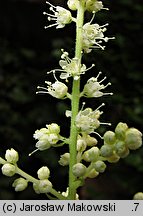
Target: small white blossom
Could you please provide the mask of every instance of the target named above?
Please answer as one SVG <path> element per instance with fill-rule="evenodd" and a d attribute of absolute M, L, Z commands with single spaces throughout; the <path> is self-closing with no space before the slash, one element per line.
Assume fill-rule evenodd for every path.
<path fill-rule="evenodd" d="M 13 165 L 9 163 L 7 163 L 3 165 L 1 169 L 2 169 L 3 176 L 4 175 L 9 176 L 10 177 L 14 175 L 15 175 L 16 171 L 16 167 Z"/>
<path fill-rule="evenodd" d="M 67 4 L 70 9 L 73 10 L 77 10 L 78 6 L 78 0 L 68 0 Z"/>
<path fill-rule="evenodd" d="M 37 172 L 38 176 L 38 177 L 40 180 L 44 179 L 48 179 L 50 175 L 50 171 L 48 167 L 46 166 L 41 167 Z"/>
<path fill-rule="evenodd" d="M 63 52 L 62 56 L 61 57 L 62 60 L 59 61 L 59 63 L 62 69 L 63 69 L 63 73 L 61 73 L 60 78 L 63 79 L 67 79 L 72 76 L 72 78 L 73 76 L 75 80 L 78 80 L 80 75 L 80 74 L 84 74 L 86 70 L 86 66 L 83 64 L 82 66 L 79 62 L 79 59 L 76 58 L 70 59 L 68 55 L 69 55 L 68 52 Z"/>
<path fill-rule="evenodd" d="M 48 129 L 50 133 L 54 133 L 59 134 L 60 132 L 60 126 L 58 124 L 54 123 L 50 124 L 46 125 L 46 126 Z"/>
<path fill-rule="evenodd" d="M 81 74 L 85 74 L 85 72 L 89 70 L 96 65 L 92 64 L 91 67 L 88 68 L 87 69 L 85 64 L 81 64 L 78 58 L 75 57 L 71 59 L 69 56 L 69 53 L 65 51 L 62 48 L 62 52 L 63 52 L 61 56 L 61 60 L 59 62 L 60 67 L 61 65 L 61 69 L 55 69 L 48 72 L 47 72 L 48 74 L 53 73 L 55 77 L 55 73 L 58 72 L 62 73 L 60 75 L 61 80 L 62 79 L 65 79 L 67 82 L 67 80 L 69 77 L 73 77 L 75 79 L 73 80 L 78 80 Z"/>
<path fill-rule="evenodd" d="M 101 26 L 97 24 L 91 24 L 91 22 L 86 23 L 83 27 L 83 50 L 87 53 L 91 52 L 92 48 L 102 48 L 100 49 L 104 50 L 105 46 L 102 45 L 103 40 L 104 42 L 108 42 L 109 39 L 115 39 L 113 38 L 114 37 L 110 38 L 104 36 L 104 32 L 107 30 L 105 26 L 109 25 L 107 24 L 106 24 L 102 26 Z"/>
<path fill-rule="evenodd" d="M 58 161 L 61 166 L 64 166 L 69 165 L 70 155 L 69 153 L 64 153 L 64 154 L 60 156 L 60 160 Z"/>
<path fill-rule="evenodd" d="M 54 145 L 58 142 L 60 137 L 59 135 L 60 131 L 60 128 L 57 124 L 53 123 L 45 126 L 48 128 L 41 128 L 40 130 L 36 130 L 33 136 L 33 137 L 39 141 L 36 143 L 36 147 L 40 150 L 45 150 L 49 148 L 53 145 Z"/>
<path fill-rule="evenodd" d="M 46 12 L 43 13 L 43 14 L 48 16 L 48 21 L 54 21 L 55 23 L 48 26 L 45 26 L 45 29 L 51 27 L 56 26 L 56 28 L 62 28 L 66 26 L 64 25 L 71 23 L 72 21 L 72 16 L 70 11 L 62 7 L 58 6 L 53 6 L 51 3 L 47 2 L 46 2 L 49 6 L 50 4 L 50 6 L 49 10 L 54 14 L 50 14 Z"/>
<path fill-rule="evenodd" d="M 86 166 L 81 163 L 76 163 L 72 168 L 72 170 L 73 174 L 77 177 L 83 177 L 86 172 Z"/>
<path fill-rule="evenodd" d="M 47 179 L 43 179 L 45 180 L 39 180 L 39 183 L 36 184 L 36 183 L 33 184 L 33 188 L 34 190 L 37 194 L 44 193 L 49 193 L 50 192 L 52 188 L 52 183 Z"/>
<path fill-rule="evenodd" d="M 80 94 L 85 96 L 88 97 L 100 97 L 104 95 L 111 95 L 114 93 L 104 93 L 100 90 L 104 90 L 107 86 L 111 85 L 110 81 L 108 84 L 105 85 L 101 83 L 107 78 L 105 76 L 102 80 L 98 81 L 98 78 L 101 73 L 100 71 L 99 74 L 98 73 L 97 77 L 91 77 L 87 82 L 84 87 L 83 92 Z"/>
<path fill-rule="evenodd" d="M 38 86 L 37 88 L 40 89 L 42 89 L 36 93 L 45 93 L 49 94 L 54 97 L 59 99 L 63 99 L 66 98 L 67 94 L 68 88 L 64 83 L 57 81 L 56 82 L 52 84 L 51 82 L 45 81 L 46 85 L 47 83 L 47 88 Z"/>
<path fill-rule="evenodd" d="M 12 187 L 14 187 L 16 192 L 25 190 L 26 189 L 28 185 L 28 181 L 25 179 L 20 177 L 20 178 L 17 179 L 13 182 Z"/>
<path fill-rule="evenodd" d="M 101 9 L 105 9 L 108 10 L 108 8 L 104 8 L 103 5 L 102 1 L 92 0 L 87 0 L 86 3 L 86 8 L 88 11 L 96 13 L 97 12 L 101 10 Z"/>
<path fill-rule="evenodd" d="M 105 124 L 110 125 L 110 123 L 101 123 L 99 120 L 100 115 L 104 112 L 100 111 L 99 112 L 99 108 L 104 105 L 106 104 L 103 104 L 95 110 L 94 111 L 90 108 L 87 108 L 84 110 L 79 111 L 78 115 L 76 117 L 76 122 L 75 120 L 76 126 L 77 127 L 79 131 L 88 133 L 89 134 L 94 132 L 94 130 L 98 128 L 101 124 Z"/>
<path fill-rule="evenodd" d="M 8 162 L 13 164 L 17 163 L 17 162 L 19 158 L 18 152 L 16 151 L 12 148 L 7 150 L 6 151 L 5 157 L 7 161 Z"/>

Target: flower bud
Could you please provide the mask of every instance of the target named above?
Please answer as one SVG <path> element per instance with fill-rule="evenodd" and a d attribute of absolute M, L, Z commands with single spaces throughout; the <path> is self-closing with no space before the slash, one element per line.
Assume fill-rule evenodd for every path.
<path fill-rule="evenodd" d="M 126 123 L 124 123 L 120 122 L 120 124 L 119 122 L 115 129 L 115 134 L 117 139 L 122 140 L 126 139 L 125 138 L 125 132 L 127 131 L 128 127 Z"/>
<path fill-rule="evenodd" d="M 36 147 L 41 151 L 48 149 L 52 146 L 51 145 L 45 138 L 44 140 L 40 140 L 36 143 Z"/>
<path fill-rule="evenodd" d="M 135 194 L 133 198 L 135 200 L 143 200 L 143 192 L 139 192 Z"/>
<path fill-rule="evenodd" d="M 2 173 L 7 176 L 11 177 L 12 176 L 16 173 L 16 167 L 13 165 L 9 163 L 7 163 L 3 165 L 1 169 L 2 169 Z"/>
<path fill-rule="evenodd" d="M 25 190 L 26 189 L 28 185 L 28 181 L 26 179 L 19 177 L 21 178 L 16 179 L 13 183 L 12 186 L 14 187 L 16 192 Z"/>
<path fill-rule="evenodd" d="M 99 161 L 96 161 L 93 165 L 96 171 L 100 173 L 103 173 L 104 172 L 106 168 L 106 164 L 102 161 L 98 160 Z"/>
<path fill-rule="evenodd" d="M 87 175 L 87 177 L 92 178 L 94 178 L 98 176 L 99 175 L 99 171 L 98 173 L 94 168 L 91 170 L 90 171 Z"/>
<path fill-rule="evenodd" d="M 70 154 L 68 153 L 66 153 L 60 156 L 60 160 L 58 161 L 61 166 L 64 166 L 69 165 Z"/>
<path fill-rule="evenodd" d="M 79 163 L 75 164 L 72 168 L 72 170 L 73 174 L 77 177 L 81 177 L 85 175 L 84 174 L 86 173 L 86 166 L 81 163 Z"/>
<path fill-rule="evenodd" d="M 18 159 L 19 159 L 18 152 L 16 151 L 12 148 L 7 150 L 6 151 L 5 157 L 7 161 L 8 162 L 13 164 L 17 163 Z"/>
<path fill-rule="evenodd" d="M 35 191 L 35 192 L 39 194 L 40 193 L 49 193 L 50 192 L 52 188 L 52 183 L 47 179 L 43 179 L 45 180 L 39 180 L 39 183 L 38 184 L 34 183 L 33 186 L 33 187 Z"/>
<path fill-rule="evenodd" d="M 111 156 L 107 158 L 109 159 L 107 161 L 111 163 L 115 163 L 119 161 L 120 157 L 115 153 Z"/>
<path fill-rule="evenodd" d="M 142 133 L 138 130 L 135 128 L 130 128 L 126 131 L 125 138 L 125 142 L 128 148 L 132 150 L 135 150 L 139 148 L 140 146 L 141 148 L 142 142 Z"/>
<path fill-rule="evenodd" d="M 91 146 L 90 147 L 97 145 L 98 142 L 96 138 L 92 137 L 89 135 L 87 135 L 86 140 L 87 146 Z"/>
<path fill-rule="evenodd" d="M 60 126 L 58 124 L 54 123 L 50 124 L 45 126 L 48 128 L 49 132 L 49 133 L 53 133 L 58 134 L 60 133 Z"/>
<path fill-rule="evenodd" d="M 78 0 L 68 0 L 67 4 L 69 8 L 69 9 L 73 10 L 77 10 L 78 4 Z"/>
<path fill-rule="evenodd" d="M 37 171 L 38 177 L 40 180 L 47 179 L 49 178 L 50 172 L 49 168 L 45 166 L 42 167 Z"/>
<path fill-rule="evenodd" d="M 113 150 L 112 146 L 108 145 L 103 145 L 100 150 L 101 156 L 106 157 L 111 157 L 113 154 Z"/>
<path fill-rule="evenodd" d="M 107 131 L 104 135 L 103 138 L 105 142 L 105 143 L 110 145 L 114 144 L 116 140 L 115 133 L 111 131 Z"/>
<path fill-rule="evenodd" d="M 99 154 L 100 152 L 98 147 L 92 147 L 92 148 L 84 152 L 83 157 L 84 160 L 88 162 L 95 161 L 96 161 L 99 156 Z"/>
<path fill-rule="evenodd" d="M 87 0 L 86 3 L 86 9 L 90 12 L 97 12 L 102 9 L 103 9 L 103 6 L 102 1 L 95 0 L 97 1 L 93 0 Z"/>
<path fill-rule="evenodd" d="M 81 138 L 77 140 L 77 151 L 82 152 L 86 149 L 87 146 L 85 140 Z"/>
<path fill-rule="evenodd" d="M 127 157 L 129 153 L 129 149 L 126 147 L 125 142 L 121 141 L 117 141 L 117 143 L 115 145 L 115 149 L 116 153 L 119 157 L 123 158 Z"/>

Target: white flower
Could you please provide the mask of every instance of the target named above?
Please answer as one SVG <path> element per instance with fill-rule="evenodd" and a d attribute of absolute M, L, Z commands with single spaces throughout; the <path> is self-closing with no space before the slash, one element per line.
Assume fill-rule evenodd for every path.
<path fill-rule="evenodd" d="M 77 10 L 78 6 L 78 0 L 68 0 L 67 4 L 70 9 L 73 10 Z"/>
<path fill-rule="evenodd" d="M 2 169 L 3 176 L 4 175 L 9 176 L 10 177 L 14 175 L 15 175 L 16 171 L 16 167 L 13 165 L 9 163 L 7 163 L 3 165 L 1 169 Z"/>
<path fill-rule="evenodd" d="M 82 66 L 79 62 L 79 59 L 75 58 L 70 59 L 68 55 L 69 55 L 68 52 L 63 52 L 62 56 L 61 57 L 62 60 L 59 61 L 59 63 L 63 71 L 60 76 L 61 79 L 66 79 L 72 76 L 76 80 L 78 80 L 80 75 L 80 74 L 84 74 L 86 70 L 86 67 L 83 63 Z"/>
<path fill-rule="evenodd" d="M 100 125 L 101 124 L 105 124 L 110 125 L 110 123 L 101 123 L 99 120 L 100 115 L 104 112 L 100 111 L 99 112 L 99 108 L 105 105 L 104 103 L 102 104 L 97 109 L 93 111 L 91 108 L 87 108 L 84 110 L 79 111 L 78 115 L 76 117 L 76 122 L 75 120 L 76 126 L 77 127 L 79 131 L 89 133 L 87 134 L 93 133 L 95 129 L 97 129 Z"/>
<path fill-rule="evenodd" d="M 69 165 L 70 155 L 69 153 L 64 153 L 64 154 L 60 156 L 60 160 L 58 161 L 61 166 L 64 166 Z"/>
<path fill-rule="evenodd" d="M 42 179 L 44 180 L 39 180 L 39 183 L 36 184 L 36 183 L 33 184 L 33 188 L 35 191 L 35 192 L 39 194 L 40 193 L 49 193 L 51 191 L 52 187 L 52 183 L 47 179 Z"/>
<path fill-rule="evenodd" d="M 100 97 L 104 95 L 111 95 L 114 93 L 104 93 L 100 90 L 104 90 L 107 86 L 111 85 L 110 81 L 107 85 L 102 84 L 102 82 L 107 78 L 105 77 L 100 81 L 98 81 L 98 78 L 101 73 L 100 71 L 99 74 L 98 73 L 97 77 L 91 77 L 87 82 L 84 87 L 83 92 L 80 94 L 85 96 L 88 97 Z"/>
<path fill-rule="evenodd" d="M 39 140 L 46 134 L 48 134 L 49 130 L 46 128 L 41 128 L 40 130 L 36 130 L 33 136 L 34 138 Z"/>
<path fill-rule="evenodd" d="M 40 180 L 44 179 L 48 179 L 50 174 L 50 171 L 48 167 L 46 166 L 41 167 L 37 172 L 38 176 L 38 177 Z"/>
<path fill-rule="evenodd" d="M 6 151 L 5 157 L 7 161 L 8 162 L 13 164 L 17 163 L 17 162 L 19 158 L 18 152 L 16 151 L 12 148 L 7 150 Z"/>
<path fill-rule="evenodd" d="M 47 83 L 47 88 L 38 86 L 37 88 L 40 89 L 42 89 L 42 91 L 38 91 L 37 93 L 47 93 L 54 97 L 59 99 L 63 99 L 66 98 L 67 94 L 68 88 L 64 83 L 57 81 L 56 82 L 52 84 L 51 82 L 45 81 L 46 85 Z"/>
<path fill-rule="evenodd" d="M 104 8 L 103 5 L 102 1 L 92 0 L 87 0 L 86 3 L 86 8 L 88 11 L 96 13 L 97 12 L 101 10 L 101 9 L 105 9 L 108 10 L 108 8 Z"/>
<path fill-rule="evenodd" d="M 83 50 L 87 53 L 91 52 L 92 48 L 102 48 L 100 49 L 104 50 L 105 46 L 102 45 L 103 40 L 104 42 L 108 42 L 109 39 L 115 39 L 113 38 L 109 38 L 104 36 L 104 33 L 107 29 L 104 27 L 108 25 L 109 24 L 102 25 L 104 26 L 100 26 L 97 24 L 91 24 L 91 22 L 86 23 L 83 27 Z"/>
<path fill-rule="evenodd" d="M 50 6 L 49 10 L 54 14 L 50 14 L 45 12 L 43 14 L 48 16 L 48 20 L 50 21 L 54 21 L 55 23 L 48 26 L 45 26 L 45 29 L 53 26 L 56 26 L 56 28 L 62 28 L 66 26 L 64 25 L 71 23 L 72 21 L 72 16 L 70 11 L 62 7 L 58 6 L 53 6 L 51 3 L 47 2 L 46 2 L 49 6 L 50 4 Z"/>
<path fill-rule="evenodd" d="M 46 73 L 48 74 L 53 73 L 56 80 L 55 74 L 56 72 L 60 72 L 61 73 L 60 76 L 61 79 L 65 79 L 67 82 L 67 80 L 69 77 L 73 77 L 75 79 L 73 80 L 78 80 L 81 74 L 85 74 L 85 72 L 89 70 L 96 65 L 93 64 L 88 68 L 87 69 L 85 64 L 81 64 L 79 59 L 77 58 L 76 57 L 71 59 L 69 56 L 69 55 L 70 54 L 62 49 L 61 51 L 63 52 L 61 56 L 61 60 L 59 62 L 60 67 L 61 65 L 61 69 L 55 69 L 48 72 Z M 69 96 L 70 98 L 69 93 L 66 93 L 68 94 L 68 98 Z M 48 90 L 44 88 L 42 88 L 45 90 Z M 65 88 L 65 86 L 63 87 Z M 65 91 L 65 89 L 63 90 Z"/>
<path fill-rule="evenodd" d="M 20 177 L 20 178 L 17 179 L 13 182 L 12 187 L 14 187 L 16 192 L 25 190 L 28 185 L 28 181 L 25 179 Z"/>
<path fill-rule="evenodd" d="M 36 130 L 33 136 L 33 137 L 39 141 L 36 143 L 36 147 L 40 150 L 45 150 L 51 147 L 51 145 L 55 145 L 59 140 L 60 136 L 59 135 L 60 131 L 60 127 L 57 124 L 53 123 L 45 126 L 48 128 L 41 128 L 40 130 Z"/>

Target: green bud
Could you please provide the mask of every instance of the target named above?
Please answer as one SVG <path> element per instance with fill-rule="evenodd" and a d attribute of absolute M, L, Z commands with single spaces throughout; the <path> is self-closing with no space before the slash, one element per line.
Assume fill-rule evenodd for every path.
<path fill-rule="evenodd" d="M 72 168 L 72 170 L 73 174 L 77 177 L 81 177 L 85 175 L 84 174 L 86 173 L 86 166 L 81 163 L 79 163 L 75 164 Z"/>
<path fill-rule="evenodd" d="M 140 146 L 141 148 L 142 142 L 142 133 L 138 130 L 135 128 L 130 128 L 126 131 L 125 138 L 125 142 L 128 148 L 132 150 L 135 150 L 139 148 Z"/>
<path fill-rule="evenodd" d="M 39 180 L 39 183 L 38 184 L 34 183 L 33 186 L 33 190 L 34 188 L 35 192 L 39 194 L 40 193 L 49 193 L 50 192 L 52 188 L 52 183 L 47 179 L 43 179 L 45 180 Z"/>
<path fill-rule="evenodd" d="M 49 178 L 50 172 L 49 168 L 45 166 L 42 167 L 37 171 L 38 177 L 40 180 L 47 179 Z"/>
<path fill-rule="evenodd" d="M 99 175 L 99 171 L 98 173 L 94 168 L 91 170 L 90 171 L 87 175 L 87 177 L 92 178 L 94 178 L 98 176 Z"/>
<path fill-rule="evenodd" d="M 95 161 L 96 161 L 99 156 L 99 154 L 100 152 L 98 147 L 92 147 L 92 148 L 84 152 L 83 157 L 84 160 L 88 162 Z"/>
<path fill-rule="evenodd" d="M 12 148 L 7 150 L 6 151 L 5 157 L 7 161 L 8 162 L 13 164 L 17 163 L 18 159 L 19 159 L 18 152 L 16 151 Z"/>
<path fill-rule="evenodd" d="M 133 198 L 135 200 L 143 200 L 143 192 L 139 192 L 135 194 Z"/>
<path fill-rule="evenodd" d="M 118 140 L 116 144 L 115 145 L 115 151 L 117 155 L 121 158 L 123 158 L 127 157 L 129 153 L 129 149 L 126 147 L 125 142 L 121 141 Z"/>
<path fill-rule="evenodd" d="M 61 166 L 64 166 L 69 165 L 70 155 L 69 153 L 66 153 L 60 156 L 60 160 L 58 161 Z"/>
<path fill-rule="evenodd" d="M 25 190 L 28 185 L 28 181 L 25 179 L 20 177 L 20 178 L 17 179 L 13 182 L 12 187 L 14 187 L 16 192 Z"/>
<path fill-rule="evenodd" d="M 103 145 L 100 150 L 101 156 L 106 157 L 111 157 L 113 154 L 113 150 L 112 146 L 108 145 Z"/>
<path fill-rule="evenodd" d="M 120 124 L 119 122 L 115 129 L 115 134 L 117 139 L 122 140 L 126 139 L 125 138 L 125 134 L 128 128 L 127 124 L 125 123 L 120 122 Z"/>
<path fill-rule="evenodd" d="M 2 169 L 2 173 L 7 176 L 11 177 L 11 176 L 15 175 L 16 171 L 16 167 L 13 165 L 9 163 L 7 163 L 3 165 L 1 169 Z"/>
<path fill-rule="evenodd" d="M 111 131 L 107 131 L 104 135 L 103 138 L 105 143 L 111 145 L 115 143 L 116 139 L 115 133 Z"/>
<path fill-rule="evenodd" d="M 100 161 L 96 161 L 93 165 L 93 166 L 97 172 L 102 173 L 104 172 L 106 168 L 106 164 L 104 162 L 99 160 Z"/>

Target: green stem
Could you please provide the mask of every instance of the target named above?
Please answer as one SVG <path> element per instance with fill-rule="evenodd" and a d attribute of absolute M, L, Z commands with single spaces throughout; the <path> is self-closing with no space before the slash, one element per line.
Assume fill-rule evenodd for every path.
<path fill-rule="evenodd" d="M 76 177 L 73 175 L 72 170 L 73 165 L 77 162 L 76 156 L 77 156 L 76 146 L 77 144 L 77 138 L 78 132 L 75 124 L 75 120 L 79 110 L 80 91 L 80 77 L 78 80 L 74 80 L 73 78 L 72 93 L 71 109 L 72 113 L 71 119 L 70 136 L 70 147 L 69 145 L 70 153 L 69 174 L 69 197 L 67 197 L 71 200 L 74 200 L 76 197 L 76 184 L 75 186 Z M 76 39 L 75 56 L 78 60 L 79 66 L 78 70 L 80 71 L 81 67 L 82 47 L 82 30 L 84 18 L 84 10 L 85 0 L 80 0 L 77 12 L 76 31 Z"/>

